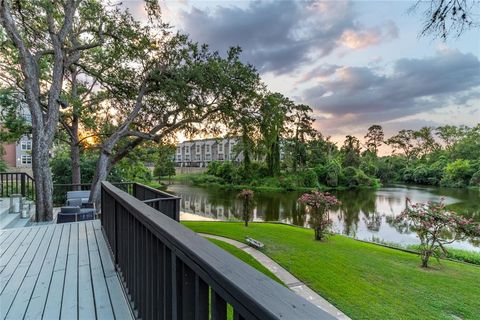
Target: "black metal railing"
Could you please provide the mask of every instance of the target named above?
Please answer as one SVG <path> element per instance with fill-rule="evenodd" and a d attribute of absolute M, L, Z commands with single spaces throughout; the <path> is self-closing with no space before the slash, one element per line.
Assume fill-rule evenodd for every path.
<path fill-rule="evenodd" d="M 133 191 L 132 195 L 143 202 L 157 210 L 163 213 L 174 220 L 179 221 L 180 217 L 180 202 L 181 198 L 160 190 L 138 183 L 133 183 Z"/>
<path fill-rule="evenodd" d="M 35 200 L 35 191 L 34 180 L 29 174 L 22 172 L 0 172 L 0 197 L 8 197 L 13 194 L 20 194 L 25 197 L 31 200 Z"/>
<path fill-rule="evenodd" d="M 169 217 L 172 213 L 158 211 L 105 181 L 102 185 L 102 227 L 111 249 L 116 265 L 139 318 L 146 319 L 227 319 L 228 310 L 233 310 L 233 319 L 334 319 L 333 317 L 289 290 L 198 235 Z"/>

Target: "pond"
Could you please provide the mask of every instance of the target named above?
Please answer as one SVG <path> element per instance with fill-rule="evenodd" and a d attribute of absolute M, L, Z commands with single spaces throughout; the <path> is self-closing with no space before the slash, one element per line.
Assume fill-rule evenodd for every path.
<path fill-rule="evenodd" d="M 442 196 L 451 209 L 480 222 L 480 190 L 441 188 L 417 186 L 394 185 L 383 187 L 375 190 L 365 189 L 335 191 L 331 192 L 343 203 L 339 209 L 330 212 L 330 216 L 333 221 L 333 231 L 363 240 L 407 245 L 419 243 L 416 234 L 405 225 L 396 223 L 395 218 L 406 208 L 406 197 L 415 202 L 439 201 Z M 233 221 L 242 219 L 242 202 L 235 196 L 239 191 L 213 188 L 198 187 L 186 184 L 176 183 L 168 186 L 167 190 L 182 197 L 181 210 L 187 212 L 213 218 L 220 220 Z M 297 200 L 302 192 L 255 192 L 255 205 L 251 219 L 253 221 L 277 221 L 304 227 L 309 227 L 309 215 L 302 206 L 297 205 Z M 480 252 L 480 244 L 466 241 L 453 243 L 453 247 Z"/>

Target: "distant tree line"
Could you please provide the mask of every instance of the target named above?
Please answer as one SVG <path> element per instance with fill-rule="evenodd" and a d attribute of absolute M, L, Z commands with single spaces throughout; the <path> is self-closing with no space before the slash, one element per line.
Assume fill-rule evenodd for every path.
<path fill-rule="evenodd" d="M 211 177 L 199 178 L 199 183 L 207 183 L 250 185 L 262 187 L 278 187 L 288 189 L 329 187 L 336 188 L 374 187 L 384 183 L 412 183 L 451 187 L 480 187 L 480 125 L 473 127 L 447 125 L 436 128 L 424 127 L 419 130 L 401 130 L 392 137 L 386 138 L 381 125 L 372 125 L 367 131 L 362 144 L 356 136 L 347 135 L 341 147 L 311 128 L 312 121 L 307 112 L 300 122 L 297 117 L 285 116 L 288 121 L 284 123 L 284 128 L 274 132 L 282 132 L 276 138 L 283 151 L 284 157 L 278 166 L 272 168 L 270 156 L 273 152 L 277 152 L 276 156 L 279 160 L 279 153 L 271 143 L 270 134 L 260 134 L 255 143 L 249 143 L 250 152 L 258 155 L 255 162 L 239 164 L 214 162 L 210 165 L 207 172 Z M 389 155 L 381 156 L 377 153 L 383 144 L 392 150 Z M 267 150 L 270 146 L 271 151 L 262 156 L 262 150 Z"/>

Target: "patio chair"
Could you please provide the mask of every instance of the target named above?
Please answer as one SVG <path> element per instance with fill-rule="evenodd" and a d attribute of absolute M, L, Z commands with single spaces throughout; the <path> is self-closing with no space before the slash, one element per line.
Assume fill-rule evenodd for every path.
<path fill-rule="evenodd" d="M 63 223 L 74 222 L 79 221 L 77 220 L 79 213 L 80 215 L 80 207 L 76 206 L 64 206 L 66 207 L 61 207 L 61 210 L 59 214 L 58 212 L 57 219 L 57 224 Z"/>
<path fill-rule="evenodd" d="M 61 208 L 61 210 L 57 217 L 57 223 L 71 222 L 91 220 L 95 219 L 95 208 L 93 203 L 88 202 L 84 203 L 81 198 L 76 198 L 72 199 L 67 199 L 67 206 Z"/>
<path fill-rule="evenodd" d="M 72 199 L 81 199 L 82 203 L 88 203 L 90 195 L 90 190 L 86 190 L 82 191 L 68 191 L 67 194 L 67 202 Z"/>
<path fill-rule="evenodd" d="M 67 192 L 67 201 L 66 205 L 69 206 L 79 206 L 82 210 L 85 209 L 89 209 L 81 212 L 89 212 L 94 211 L 95 207 L 94 203 L 88 201 L 90 195 L 90 191 L 86 190 L 88 191 L 73 191 Z"/>

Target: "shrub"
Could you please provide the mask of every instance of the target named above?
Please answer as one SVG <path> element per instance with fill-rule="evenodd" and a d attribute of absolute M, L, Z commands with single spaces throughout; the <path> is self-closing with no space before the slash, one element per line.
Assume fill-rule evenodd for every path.
<path fill-rule="evenodd" d="M 378 170 L 376 166 L 371 162 L 362 162 L 360 165 L 360 169 L 367 175 L 373 177 L 377 176 L 377 172 Z"/>
<path fill-rule="evenodd" d="M 338 186 L 339 182 L 339 178 L 342 170 L 342 168 L 339 162 L 335 160 L 331 160 L 326 166 L 325 171 L 327 172 L 325 180 L 325 184 L 329 186 L 334 187 Z"/>
<path fill-rule="evenodd" d="M 443 200 L 439 203 L 429 202 L 425 204 L 423 203 L 411 204 L 407 198 L 407 207 L 396 220 L 399 222 L 405 222 L 411 225 L 412 229 L 415 230 L 421 242 L 419 247 L 422 261 L 422 267 L 428 267 L 429 258 L 432 256 L 438 257 L 447 253 L 445 244 L 451 243 L 457 240 L 480 238 L 480 224 L 474 223 L 473 220 L 464 218 L 456 213 L 446 210 Z"/>
<path fill-rule="evenodd" d="M 299 203 L 306 205 L 309 210 L 311 215 L 310 219 L 310 223 L 313 227 L 315 232 L 315 240 L 322 240 L 329 229 L 332 223 L 329 217 L 329 210 L 333 207 L 342 203 L 334 196 L 325 191 L 325 193 L 315 190 L 310 193 L 306 193 L 301 196 L 298 200 Z"/>
<path fill-rule="evenodd" d="M 469 160 L 458 159 L 458 160 L 448 164 L 444 171 L 444 176 L 441 182 L 442 185 L 452 187 L 463 187 L 469 184 L 471 178 L 474 173 L 473 168 L 472 168 Z"/>
<path fill-rule="evenodd" d="M 347 167 L 342 170 L 341 179 L 341 184 L 346 186 L 350 188 L 358 186 L 359 184 L 356 178 L 357 171 L 356 168 L 350 166 L 348 167 Z"/>
<path fill-rule="evenodd" d="M 0 172 L 5 172 L 7 169 L 7 165 L 5 161 L 4 160 L 0 158 Z M 0 155 L 1 157 L 1 153 Z"/>
<path fill-rule="evenodd" d="M 357 170 L 356 171 L 355 176 L 354 178 L 357 184 L 357 186 L 375 186 L 376 184 L 376 183 L 375 179 L 370 177 L 363 172 L 363 171 L 359 169 Z"/>
<path fill-rule="evenodd" d="M 280 175 L 279 180 L 280 187 L 288 191 L 292 191 L 295 190 L 296 185 L 295 180 L 293 176 L 281 176 Z"/>
<path fill-rule="evenodd" d="M 326 180 L 327 173 L 326 168 L 324 165 L 318 164 L 320 165 L 316 165 L 313 170 L 314 170 L 317 176 L 318 181 L 319 183 L 324 184 Z"/>
<path fill-rule="evenodd" d="M 248 227 L 248 222 L 250 218 L 251 212 L 253 209 L 254 201 L 253 199 L 254 193 L 252 190 L 248 189 L 244 189 L 236 196 L 242 200 L 243 209 L 242 212 L 243 219 L 246 227 Z"/>
<path fill-rule="evenodd" d="M 213 161 L 209 163 L 207 168 L 206 173 L 210 175 L 217 176 L 217 171 L 219 167 L 222 163 L 218 161 Z"/>
<path fill-rule="evenodd" d="M 230 162 L 225 162 L 218 166 L 218 167 L 216 171 L 216 176 L 222 178 L 225 182 L 230 184 L 234 182 L 234 178 L 236 174 L 235 169 L 232 163 Z"/>
<path fill-rule="evenodd" d="M 480 186 L 480 170 L 478 171 L 473 174 L 471 179 L 470 180 L 469 184 L 472 186 Z"/>
<path fill-rule="evenodd" d="M 311 188 L 315 188 L 318 187 L 318 179 L 315 170 L 311 169 L 307 169 L 305 170 L 300 172 L 299 175 L 300 180 L 301 178 L 301 183 L 303 187 Z"/>

